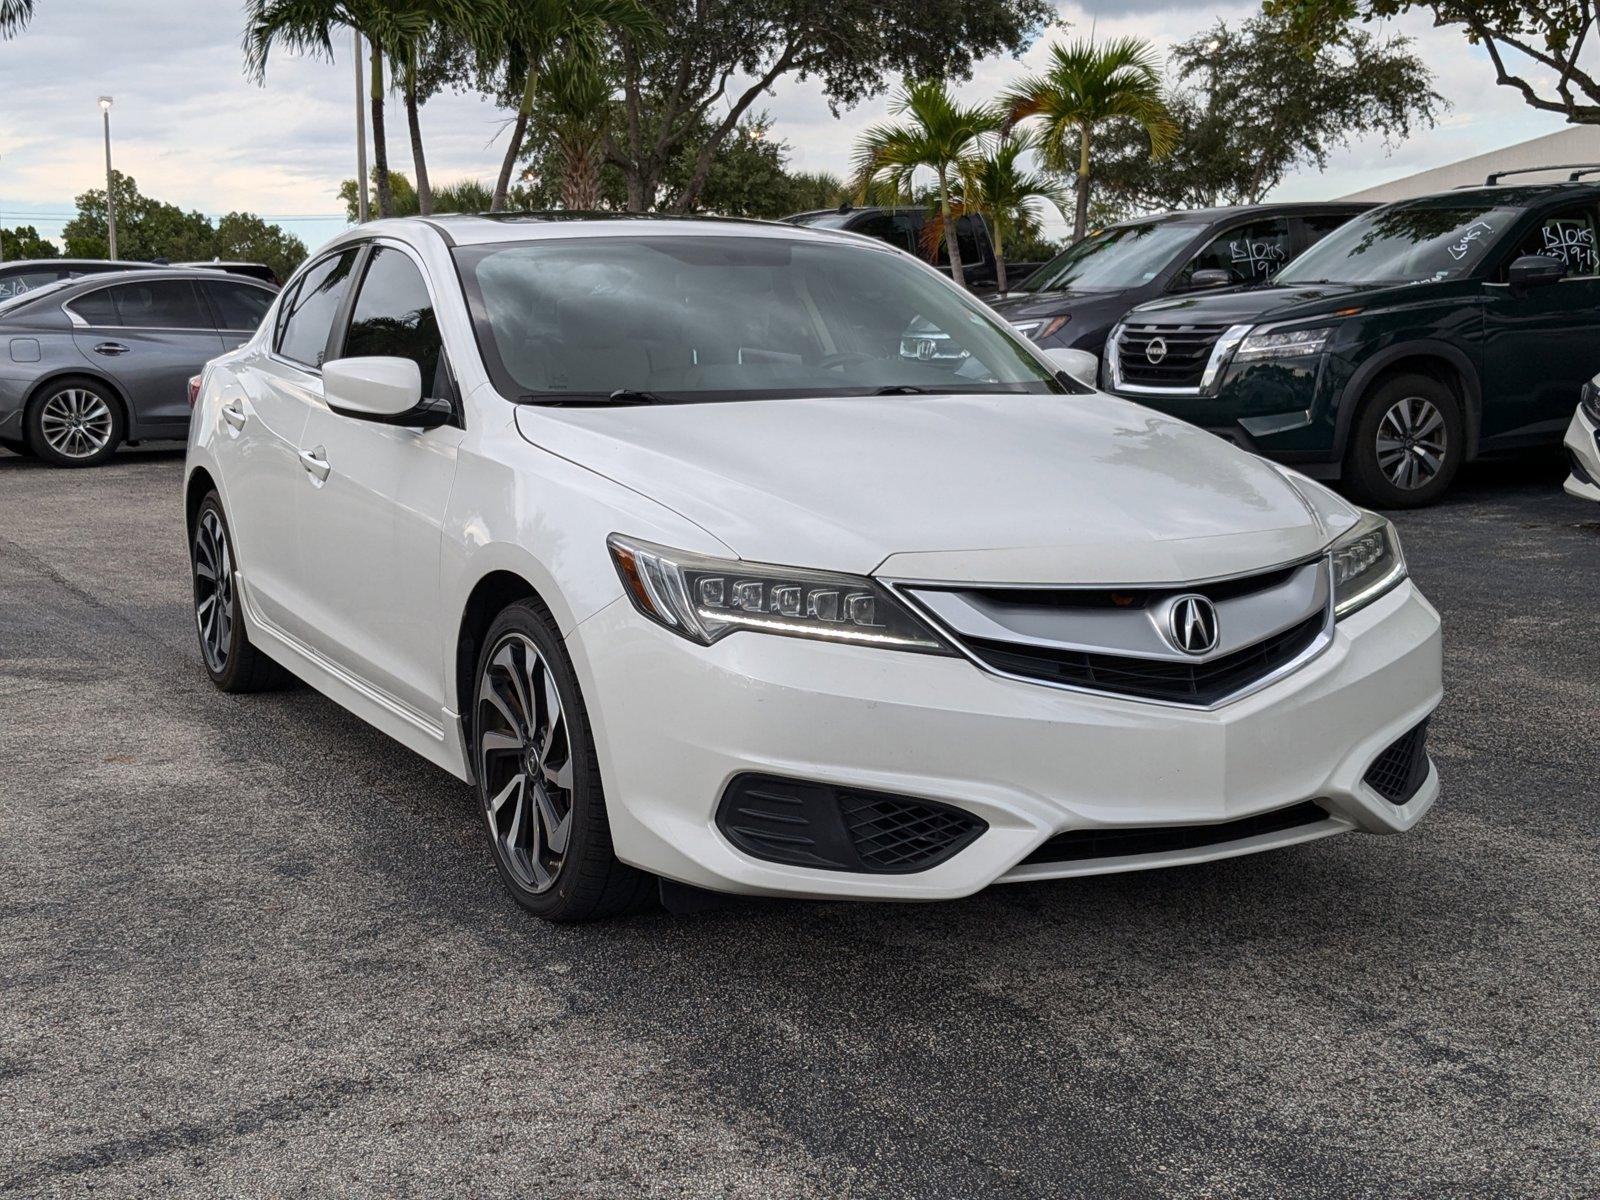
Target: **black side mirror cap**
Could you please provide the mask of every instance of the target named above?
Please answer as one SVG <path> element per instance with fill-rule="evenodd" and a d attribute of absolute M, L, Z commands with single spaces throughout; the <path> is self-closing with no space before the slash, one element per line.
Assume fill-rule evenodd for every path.
<path fill-rule="evenodd" d="M 1567 274 L 1566 264 L 1559 259 L 1540 255 L 1523 255 L 1513 261 L 1508 272 L 1507 281 L 1515 291 L 1552 284 L 1561 281 Z"/>
<path fill-rule="evenodd" d="M 1190 289 L 1195 290 L 1205 290 L 1231 286 L 1234 282 L 1232 273 L 1225 269 L 1209 268 L 1195 271 L 1190 279 Z"/>

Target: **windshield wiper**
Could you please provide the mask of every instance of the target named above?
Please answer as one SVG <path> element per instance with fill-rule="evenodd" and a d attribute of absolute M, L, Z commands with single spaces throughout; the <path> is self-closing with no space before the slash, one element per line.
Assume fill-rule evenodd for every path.
<path fill-rule="evenodd" d="M 876 389 L 870 394 L 875 396 L 928 394 L 929 389 L 914 385 L 899 384 L 895 385 L 887 385 Z"/>
<path fill-rule="evenodd" d="M 518 403 L 556 406 L 669 404 L 674 402 L 656 393 L 637 389 L 620 388 L 609 392 L 561 392 L 529 393 L 518 397 Z"/>

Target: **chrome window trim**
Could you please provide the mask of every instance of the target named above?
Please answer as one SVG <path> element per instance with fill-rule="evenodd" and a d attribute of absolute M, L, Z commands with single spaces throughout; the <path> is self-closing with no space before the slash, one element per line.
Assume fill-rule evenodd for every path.
<path fill-rule="evenodd" d="M 1117 701 L 1189 712 L 1212 712 L 1260 692 L 1295 673 L 1323 654 L 1333 643 L 1336 626 L 1334 589 L 1330 586 L 1322 626 L 1314 640 L 1301 653 L 1245 687 L 1207 705 L 1131 695 L 1036 678 L 999 669 L 985 661 L 966 646 L 961 636 L 918 600 L 910 589 L 917 586 L 933 589 L 958 590 L 1010 588 L 1038 591 L 1105 591 L 1126 587 L 1131 590 L 1187 589 L 1266 574 L 1323 559 L 1327 564 L 1331 584 L 1331 552 L 1326 548 L 1317 554 L 1270 567 L 1202 579 L 1166 583 L 1070 585 L 996 584 L 972 582 L 893 579 L 874 576 L 973 665 L 988 675 L 1030 685 L 1096 697 L 1103 701 Z"/>

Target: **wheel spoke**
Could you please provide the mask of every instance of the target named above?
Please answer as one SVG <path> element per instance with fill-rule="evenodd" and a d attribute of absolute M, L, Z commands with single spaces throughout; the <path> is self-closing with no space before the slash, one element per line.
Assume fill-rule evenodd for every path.
<path fill-rule="evenodd" d="M 565 853 L 570 832 L 571 816 L 570 807 L 565 815 L 557 815 L 554 805 L 545 787 L 536 787 L 534 794 L 545 841 L 552 853 L 558 855 Z"/>
<path fill-rule="evenodd" d="M 514 792 L 518 790 L 524 783 L 524 777 L 517 774 L 493 797 L 487 802 L 491 818 L 497 817 L 501 809 Z"/>
<path fill-rule="evenodd" d="M 517 736 L 487 729 L 480 738 L 480 746 L 484 755 L 507 753 L 520 753 L 523 748 L 522 739 Z"/>

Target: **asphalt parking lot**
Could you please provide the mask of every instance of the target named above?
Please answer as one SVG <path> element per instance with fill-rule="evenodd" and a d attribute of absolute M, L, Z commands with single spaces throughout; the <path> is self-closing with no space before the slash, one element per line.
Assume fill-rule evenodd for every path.
<path fill-rule="evenodd" d="M 656 913 L 605 925 L 557 929 L 526 917 L 500 889 L 466 789 L 307 689 L 236 699 L 211 690 L 192 636 L 179 490 L 181 451 L 127 452 L 99 471 L 55 472 L 0 454 L 0 1194 L 501 1195 L 656 1197 L 1592 1196 L 1600 1193 L 1600 508 L 1562 496 L 1555 459 L 1475 467 L 1445 506 L 1399 518 L 1414 574 L 1446 619 L 1447 698 L 1433 731 L 1446 794 L 1420 828 L 1404 838 L 1343 837 L 1263 856 L 1155 873 L 1003 888 L 939 907 L 747 902 L 689 918 Z"/>

